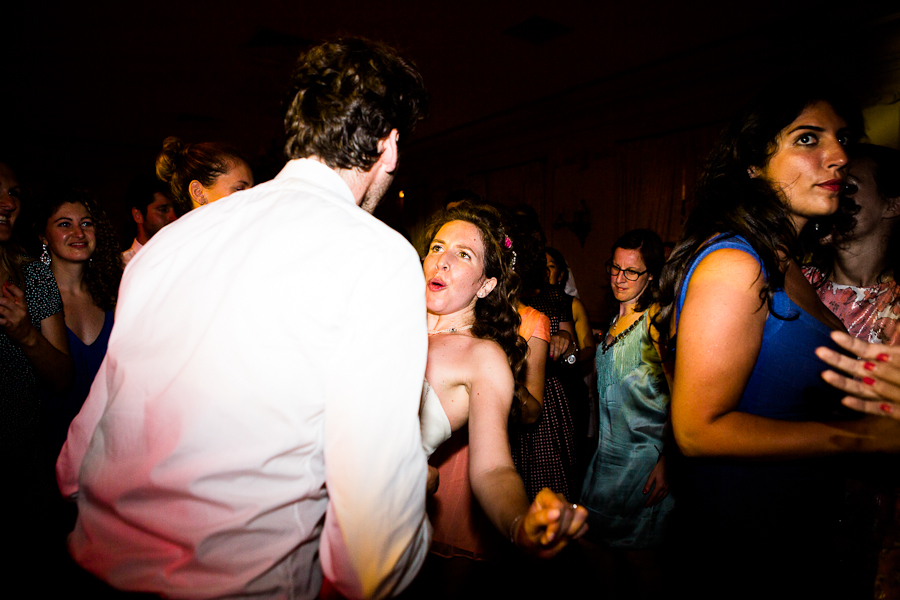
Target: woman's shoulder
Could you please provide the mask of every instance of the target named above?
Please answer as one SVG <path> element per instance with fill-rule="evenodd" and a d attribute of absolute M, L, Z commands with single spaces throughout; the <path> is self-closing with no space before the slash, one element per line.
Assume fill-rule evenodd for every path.
<path fill-rule="evenodd" d="M 57 296 L 59 295 L 57 284 L 54 276 L 49 266 L 45 265 L 41 261 L 29 259 L 22 265 L 22 271 L 25 282 L 26 289 L 26 293 L 30 292 L 42 296 L 46 295 Z"/>
<path fill-rule="evenodd" d="M 32 260 L 23 265 L 22 270 L 25 282 L 25 298 L 33 322 L 39 322 L 63 310 L 61 298 L 57 284 L 52 272 L 49 267 L 38 260 Z"/>
<path fill-rule="evenodd" d="M 760 280 L 764 281 L 761 261 L 756 254 L 742 247 L 725 246 L 720 248 L 714 248 L 697 259 L 690 281 L 695 281 L 700 278 L 709 279 L 709 278 L 742 285 L 746 283 L 751 284 Z"/>
<path fill-rule="evenodd" d="M 481 361 L 500 361 L 508 365 L 508 360 L 502 347 L 496 340 L 482 338 L 472 337 L 471 342 L 470 351 L 474 357 Z"/>
<path fill-rule="evenodd" d="M 751 243 L 745 237 L 732 233 L 717 233 L 706 240 L 693 257 L 685 277 L 685 284 L 699 274 L 718 275 L 728 278 L 730 269 L 735 269 L 743 273 L 747 270 L 755 281 L 762 274 L 764 280 L 766 275 L 762 259 Z"/>
<path fill-rule="evenodd" d="M 549 342 L 550 321 L 548 316 L 536 309 L 522 304 L 518 310 L 521 319 L 521 323 L 519 329 L 519 335 L 527 341 L 530 338 L 535 336 Z"/>

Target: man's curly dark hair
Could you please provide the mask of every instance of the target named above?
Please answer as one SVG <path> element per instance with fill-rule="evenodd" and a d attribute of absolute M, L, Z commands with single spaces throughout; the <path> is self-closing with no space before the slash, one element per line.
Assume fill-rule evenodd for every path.
<path fill-rule="evenodd" d="M 369 170 L 379 158 L 378 141 L 387 137 L 392 129 L 397 129 L 401 140 L 406 140 L 416 124 L 427 112 L 428 98 L 421 75 L 413 63 L 398 56 L 395 51 L 385 44 L 358 38 L 346 38 L 316 46 L 301 56 L 293 73 L 285 122 L 287 137 L 285 152 L 289 159 L 316 156 L 332 168 Z"/>

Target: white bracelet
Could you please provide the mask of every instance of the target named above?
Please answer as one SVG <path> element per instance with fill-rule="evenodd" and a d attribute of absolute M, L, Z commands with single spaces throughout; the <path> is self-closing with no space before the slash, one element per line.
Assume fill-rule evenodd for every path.
<path fill-rule="evenodd" d="M 516 527 L 519 521 L 523 519 L 525 515 L 518 515 L 512 522 L 509 529 L 509 537 L 510 541 L 513 545 L 517 545 L 516 538 L 515 540 L 516 532 Z"/>

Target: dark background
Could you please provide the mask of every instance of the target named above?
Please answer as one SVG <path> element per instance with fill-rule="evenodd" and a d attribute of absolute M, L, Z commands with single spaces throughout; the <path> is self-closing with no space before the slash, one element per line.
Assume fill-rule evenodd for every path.
<path fill-rule="evenodd" d="M 856 2 L 831 11 L 824 3 L 779 1 L 619 2 L 405 2 L 168 1 L 151 2 L 25 4 L 3 8 L 0 32 L 3 121 L 0 156 L 18 167 L 20 180 L 37 188 L 53 180 L 93 190 L 120 228 L 123 247 L 131 243 L 130 213 L 120 200 L 132 176 L 151 167 L 164 137 L 175 134 L 187 142 L 218 140 L 234 143 L 250 157 L 258 183 L 273 177 L 283 164 L 282 103 L 292 64 L 303 49 L 337 35 L 360 35 L 389 42 L 418 64 L 432 96 L 432 113 L 405 147 L 400 175 L 379 213 L 420 245 L 424 222 L 450 190 L 463 186 L 508 205 L 523 201 L 537 209 L 551 244 L 567 255 L 589 312 L 599 319 L 608 282 L 600 271 L 615 237 L 629 229 L 649 225 L 670 241 L 676 239 L 701 162 L 727 119 L 764 83 L 791 86 L 828 83 L 853 89 L 866 109 L 869 132 L 875 142 L 896 146 L 900 131 L 900 4 Z"/>

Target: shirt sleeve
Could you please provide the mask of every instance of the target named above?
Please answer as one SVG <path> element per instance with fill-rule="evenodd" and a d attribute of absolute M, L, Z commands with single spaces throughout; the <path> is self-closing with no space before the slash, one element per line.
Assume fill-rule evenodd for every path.
<path fill-rule="evenodd" d="M 324 458 L 329 503 L 320 544 L 322 572 L 339 592 L 349 598 L 382 598 L 399 593 L 412 581 L 424 561 L 430 542 L 430 527 L 425 516 L 426 457 L 422 448 L 418 412 L 427 352 L 423 277 L 413 249 L 404 243 L 405 248 L 395 250 L 393 260 L 379 260 L 364 269 L 349 294 L 356 304 L 349 313 L 345 346 L 347 353 L 340 357 L 342 375 L 332 382 L 325 409 Z"/>
<path fill-rule="evenodd" d="M 26 282 L 25 297 L 32 323 L 39 331 L 41 321 L 63 311 L 61 296 L 55 279 L 50 268 L 39 261 L 35 260 L 25 265 L 23 270 Z"/>
<path fill-rule="evenodd" d="M 551 335 L 550 332 L 550 321 L 547 316 L 539 311 L 534 311 L 537 313 L 535 326 L 532 337 L 536 337 L 549 343 Z"/>

